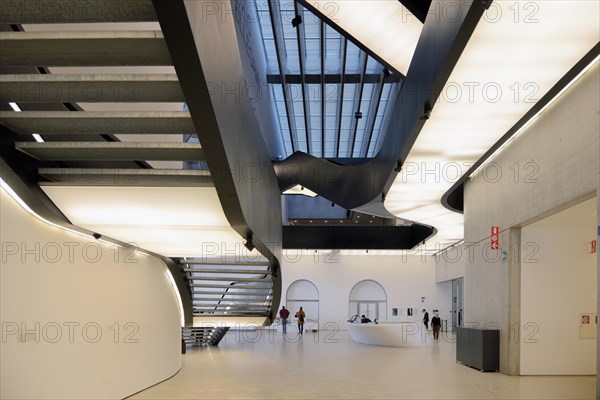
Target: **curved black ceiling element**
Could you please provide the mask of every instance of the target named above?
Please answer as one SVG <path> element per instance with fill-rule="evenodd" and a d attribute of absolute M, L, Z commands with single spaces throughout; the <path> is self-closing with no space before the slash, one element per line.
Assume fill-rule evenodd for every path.
<path fill-rule="evenodd" d="M 298 184 L 304 186 L 333 202 L 347 208 L 354 208 L 370 203 L 382 202 L 428 117 L 448 78 L 485 10 L 487 5 L 480 1 L 460 3 L 464 8 L 461 19 L 450 20 L 443 18 L 426 20 L 413 59 L 393 110 L 381 148 L 375 157 L 366 163 L 355 166 L 342 166 L 298 152 L 274 166 L 282 190 Z"/>
<path fill-rule="evenodd" d="M 464 213 L 464 184 L 475 171 L 483 164 L 502 146 L 513 137 L 513 135 L 517 132 L 542 109 L 581 72 L 600 54 L 600 43 L 597 43 L 585 56 L 562 77 L 540 100 L 535 103 L 531 109 L 484 154 L 442 197 L 441 202 L 443 206 L 452 211 L 460 213 Z"/>
<path fill-rule="evenodd" d="M 401 4 L 405 7 L 419 20 L 424 23 L 432 1 L 430 0 L 399 0 Z"/>
<path fill-rule="evenodd" d="M 167 1 L 153 0 L 153 4 L 188 105 L 190 114 L 198 131 L 198 135 L 204 149 L 207 163 L 224 212 L 232 228 L 256 247 L 259 252 L 268 259 L 271 265 L 273 290 L 272 304 L 279 304 L 281 292 L 280 260 L 281 256 L 281 198 L 268 152 L 250 102 L 223 101 L 220 94 L 212 95 L 209 85 L 227 88 L 244 87 L 244 64 L 249 56 L 240 50 L 232 17 L 222 21 L 217 15 L 206 16 L 202 2 Z M 242 2 L 232 2 L 234 19 L 238 17 Z M 249 169 L 261 175 L 254 178 L 243 173 Z M 276 310 L 271 310 L 267 317 L 270 323 L 274 318 Z M 229 6 L 229 2 L 222 2 L 223 9 Z"/>
<path fill-rule="evenodd" d="M 283 249 L 363 249 L 408 250 L 413 248 L 433 234 L 433 228 L 417 224 L 409 226 L 361 226 L 343 225 L 337 226 L 307 225 L 283 226 Z"/>

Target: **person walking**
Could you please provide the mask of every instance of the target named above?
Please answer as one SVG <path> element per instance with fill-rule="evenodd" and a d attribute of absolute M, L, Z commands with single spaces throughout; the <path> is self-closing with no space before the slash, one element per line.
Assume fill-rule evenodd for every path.
<path fill-rule="evenodd" d="M 279 313 L 280 318 L 282 325 L 283 334 L 286 334 L 287 332 L 287 325 L 289 314 L 289 310 L 286 309 L 283 305 Z"/>
<path fill-rule="evenodd" d="M 295 316 L 297 319 L 298 327 L 298 331 L 301 336 L 303 333 L 303 329 L 306 315 L 305 314 L 302 307 L 301 306 L 299 310 L 295 315 Z"/>
<path fill-rule="evenodd" d="M 423 319 L 423 323 L 425 326 L 426 330 L 428 330 L 429 322 L 429 315 L 425 308 L 421 311 L 424 313 Z"/>
<path fill-rule="evenodd" d="M 431 324 L 433 332 L 433 337 L 435 341 L 439 341 L 439 334 L 441 327 L 441 319 L 440 319 L 438 314 L 436 313 L 431 320 Z"/>

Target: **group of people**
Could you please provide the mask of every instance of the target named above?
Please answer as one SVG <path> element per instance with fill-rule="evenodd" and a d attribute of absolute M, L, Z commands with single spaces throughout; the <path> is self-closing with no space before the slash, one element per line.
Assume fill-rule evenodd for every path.
<path fill-rule="evenodd" d="M 298 332 L 301 336 L 303 334 L 305 318 L 306 318 L 305 312 L 301 306 L 299 310 L 295 315 L 297 319 L 298 328 Z M 287 327 L 288 319 L 290 314 L 289 310 L 283 306 L 279 313 L 280 319 L 282 324 L 283 334 L 287 334 Z"/>
<path fill-rule="evenodd" d="M 439 341 L 439 332 L 441 328 L 441 319 L 440 319 L 438 314 L 436 313 L 431 320 L 431 324 L 433 333 L 433 337 L 435 341 Z M 423 309 L 422 311 L 424 315 L 423 318 L 423 323 L 427 331 L 429 328 L 429 314 L 426 309 Z"/>
<path fill-rule="evenodd" d="M 441 327 L 441 320 L 438 313 L 435 313 L 431 320 L 431 324 L 434 340 L 439 341 L 439 334 Z M 298 332 L 301 336 L 303 333 L 306 315 L 301 306 L 298 312 L 296 312 L 295 317 L 297 318 Z M 283 305 L 279 313 L 279 314 L 282 325 L 283 334 L 287 334 L 287 326 L 290 313 Z M 426 309 L 422 309 L 423 317 L 423 324 L 425 325 L 425 329 L 428 330 L 430 321 L 429 314 Z M 363 315 L 361 317 L 361 323 L 368 323 L 373 321 Z"/>

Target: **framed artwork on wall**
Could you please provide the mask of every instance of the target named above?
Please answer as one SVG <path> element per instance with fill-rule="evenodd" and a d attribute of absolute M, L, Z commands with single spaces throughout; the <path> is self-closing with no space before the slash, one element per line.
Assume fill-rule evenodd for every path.
<path fill-rule="evenodd" d="M 597 313 L 579 313 L 579 339 L 597 339 Z"/>

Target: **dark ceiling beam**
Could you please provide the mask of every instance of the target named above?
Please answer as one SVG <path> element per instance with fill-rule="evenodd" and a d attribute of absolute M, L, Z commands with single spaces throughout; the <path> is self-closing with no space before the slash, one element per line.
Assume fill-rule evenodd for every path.
<path fill-rule="evenodd" d="M 156 16 L 151 0 L 96 0 L 92 3 L 87 1 L 75 0 L 3 0 L 0 4 L 0 24 L 19 24 L 84 23 L 129 22 L 149 22 L 156 21 Z"/>
<path fill-rule="evenodd" d="M 418 19 L 423 23 L 425 22 L 432 0 L 399 0 L 400 3 L 405 7 Z"/>
<path fill-rule="evenodd" d="M 326 136 L 325 123 L 326 107 L 325 84 L 325 66 L 326 44 L 326 33 L 324 21 L 320 21 L 320 67 L 321 71 L 320 80 L 321 80 L 320 84 L 321 116 L 321 150 L 322 148 L 321 157 L 324 158 L 325 156 Z M 305 78 L 306 80 L 306 73 Z"/>
<path fill-rule="evenodd" d="M 283 226 L 283 249 L 358 249 L 362 250 L 371 249 L 404 250 L 412 249 L 426 239 L 433 233 L 432 228 L 417 224 L 409 226 L 378 226 L 334 225 L 322 226 L 305 225 Z"/>
<path fill-rule="evenodd" d="M 359 85 L 359 89 L 355 92 L 352 121 L 348 145 L 347 157 L 353 157 L 354 150 L 356 142 L 356 137 L 358 126 L 361 121 L 362 117 L 362 98 L 364 90 L 365 83 L 364 78 L 366 71 L 368 60 L 368 56 L 366 52 L 361 51 L 360 61 L 361 71 L 361 81 Z"/>
<path fill-rule="evenodd" d="M 188 112 L 179 111 L 175 112 L 143 111 L 87 111 L 83 112 L 63 111 L 27 111 L 22 112 L 0 111 L 0 121 L 9 128 L 20 133 L 48 135 L 56 135 L 60 134 L 79 135 L 135 134 L 172 134 L 181 135 L 197 132 Z M 45 104 L 41 103 L 43 109 Z"/>
<path fill-rule="evenodd" d="M 340 47 L 341 66 L 340 77 L 341 75 L 340 86 L 338 92 L 338 103 L 336 126 L 334 143 L 335 149 L 335 157 L 338 158 L 339 156 L 341 131 L 343 104 L 344 87 L 346 82 L 346 75 L 345 71 L 346 67 L 348 42 L 346 38 L 342 36 L 342 43 Z"/>
<path fill-rule="evenodd" d="M 297 137 L 297 132 L 291 90 L 286 78 L 287 68 L 287 60 L 280 6 L 279 0 L 268 0 L 269 13 L 273 30 L 274 41 L 278 64 L 280 75 L 279 75 L 283 93 L 291 144 L 293 152 L 299 151 L 299 147 Z"/>
<path fill-rule="evenodd" d="M 302 80 L 301 85 L 303 104 L 305 128 L 306 152 L 314 155 L 312 150 L 312 136 L 310 112 L 310 102 L 308 85 L 305 79 L 306 53 L 307 53 L 306 46 L 306 38 L 304 26 L 304 23 L 300 23 L 296 27 L 300 74 Z M 304 20 L 303 8 L 299 6 L 297 1 L 294 1 L 294 8 L 296 17 L 300 17 L 303 22 Z"/>
<path fill-rule="evenodd" d="M 340 166 L 300 153 L 294 154 L 282 162 L 274 163 L 280 184 L 280 188 L 286 189 L 299 184 L 313 191 L 344 208 L 353 209 L 369 204 L 381 203 L 405 160 L 425 122 L 424 115 L 427 107 L 433 107 L 458 60 L 483 14 L 487 5 L 478 0 L 457 3 L 461 8 L 461 19 L 430 19 L 426 21 L 405 81 L 399 93 L 386 130 L 380 150 L 372 160 L 358 166 Z"/>
<path fill-rule="evenodd" d="M 372 138 L 375 124 L 377 117 L 377 113 L 378 113 L 382 95 L 384 83 L 383 79 L 381 79 L 379 83 L 375 86 L 371 97 L 370 108 L 368 112 L 368 121 L 367 121 L 360 154 L 359 156 L 362 158 L 367 157 L 368 152 L 370 148 Z M 385 73 L 381 72 L 381 77 L 383 78 L 384 74 Z"/>
<path fill-rule="evenodd" d="M 342 74 L 326 74 L 305 74 L 305 82 L 311 84 L 319 84 L 323 83 L 328 84 L 338 84 L 342 82 Z M 364 76 L 364 83 L 380 83 L 382 79 L 381 74 L 367 73 Z M 344 83 L 361 83 L 361 73 L 351 73 L 345 75 Z M 295 84 L 302 84 L 302 77 L 298 74 L 286 74 L 285 79 L 286 83 Z M 270 84 L 282 84 L 282 79 L 280 75 L 269 74 L 266 81 Z M 396 75 L 391 75 L 388 77 L 383 77 L 385 83 L 397 83 L 401 81 L 400 77 Z"/>
<path fill-rule="evenodd" d="M 15 102 L 34 102 L 38 103 L 55 102 L 67 103 L 90 102 L 130 103 L 135 102 L 185 102 L 176 74 L 34 74 L 1 74 L 0 79 L 0 100 Z"/>
<path fill-rule="evenodd" d="M 0 67 L 22 67 L 95 66 L 137 66 L 141 65 L 154 66 L 167 66 L 172 65 L 161 31 L 112 31 L 62 32 L 43 32 L 27 31 L 25 32 L 0 32 L 0 40 L 2 44 L 2 56 L 0 60 Z"/>

